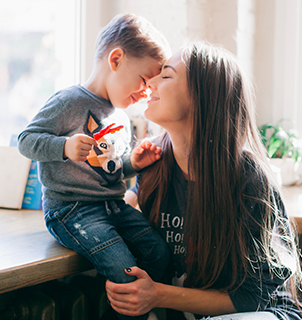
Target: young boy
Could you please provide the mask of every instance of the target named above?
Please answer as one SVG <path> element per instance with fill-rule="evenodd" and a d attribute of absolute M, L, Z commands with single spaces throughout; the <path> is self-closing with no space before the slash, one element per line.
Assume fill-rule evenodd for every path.
<path fill-rule="evenodd" d="M 59 243 L 78 252 L 92 261 L 97 271 L 112 281 L 120 283 L 135 281 L 135 278 L 126 274 L 125 269 L 136 265 L 135 256 L 139 265 L 147 271 L 154 280 L 160 280 L 168 264 L 169 252 L 164 241 L 158 233 L 152 229 L 143 214 L 125 203 L 123 199 L 126 187 L 122 180 L 135 175 L 137 172 L 160 158 L 160 149 L 147 142 L 136 148 L 130 157 L 128 151 L 131 134 L 128 117 L 116 107 L 123 109 L 146 97 L 147 81 L 160 72 L 161 66 L 170 53 L 168 44 L 163 36 L 146 20 L 131 14 L 116 16 L 100 33 L 97 40 L 94 68 L 92 74 L 83 86 L 77 85 L 58 92 L 50 98 L 18 138 L 19 151 L 25 156 L 38 162 L 40 179 L 43 185 L 43 207 L 47 228 Z M 130 318 L 119 314 L 120 319 Z M 145 319 L 147 315 L 136 318 Z"/>

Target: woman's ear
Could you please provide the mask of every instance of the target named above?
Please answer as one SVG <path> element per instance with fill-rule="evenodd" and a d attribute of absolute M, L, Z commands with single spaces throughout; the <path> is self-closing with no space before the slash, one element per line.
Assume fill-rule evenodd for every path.
<path fill-rule="evenodd" d="M 116 71 L 119 66 L 120 65 L 122 60 L 124 56 L 124 51 L 120 48 L 115 48 L 110 52 L 108 57 L 108 61 L 110 68 L 112 71 Z"/>

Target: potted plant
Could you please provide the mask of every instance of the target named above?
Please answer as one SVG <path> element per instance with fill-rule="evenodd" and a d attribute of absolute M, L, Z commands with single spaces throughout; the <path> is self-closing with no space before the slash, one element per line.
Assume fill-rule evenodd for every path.
<path fill-rule="evenodd" d="M 296 134 L 294 130 L 290 130 L 286 131 L 281 125 L 281 122 L 275 125 L 267 123 L 258 128 L 264 145 L 267 151 L 270 162 L 272 165 L 280 169 L 282 185 L 290 185 L 294 183 L 299 180 L 299 176 L 297 173 L 298 168 L 301 161 L 302 152 L 299 143 L 298 135 Z"/>

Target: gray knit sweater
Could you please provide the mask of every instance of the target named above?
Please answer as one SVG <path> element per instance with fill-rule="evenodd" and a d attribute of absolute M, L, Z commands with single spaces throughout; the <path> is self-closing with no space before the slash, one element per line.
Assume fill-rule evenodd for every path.
<path fill-rule="evenodd" d="M 76 85 L 60 91 L 53 95 L 40 110 L 25 129 L 18 137 L 18 146 L 20 153 L 29 158 L 38 161 L 39 178 L 43 186 L 43 196 L 62 201 L 94 201 L 118 199 L 122 199 L 126 190 L 126 186 L 122 180 L 131 177 L 136 174 L 130 163 L 129 144 L 131 136 L 129 119 L 123 111 L 113 107 L 110 102 L 95 95 L 80 85 Z M 69 159 L 63 160 L 63 151 L 66 138 L 78 133 L 83 133 L 91 136 L 115 122 L 114 128 L 123 124 L 124 128 L 112 134 L 105 135 L 97 148 L 94 147 L 93 153 L 95 156 L 94 161 L 87 162 L 76 162 Z"/>

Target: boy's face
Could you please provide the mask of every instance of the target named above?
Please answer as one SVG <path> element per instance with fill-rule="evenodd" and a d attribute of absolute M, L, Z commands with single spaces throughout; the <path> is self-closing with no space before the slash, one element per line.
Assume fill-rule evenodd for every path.
<path fill-rule="evenodd" d="M 147 97 L 146 91 L 147 87 L 147 81 L 160 73 L 162 64 L 157 60 L 151 57 L 137 58 L 123 54 L 123 56 L 118 59 L 114 60 L 114 67 L 107 83 L 107 95 L 113 106 L 124 109 L 133 104 Z"/>

